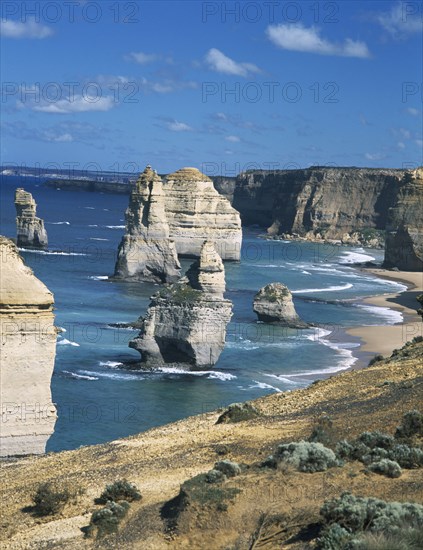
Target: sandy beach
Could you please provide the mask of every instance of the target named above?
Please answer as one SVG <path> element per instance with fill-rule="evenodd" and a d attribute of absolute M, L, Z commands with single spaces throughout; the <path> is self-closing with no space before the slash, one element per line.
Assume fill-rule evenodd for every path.
<path fill-rule="evenodd" d="M 403 317 L 403 322 L 395 325 L 367 326 L 349 328 L 346 332 L 350 335 L 360 338 L 362 345 L 358 348 L 358 352 L 367 352 L 389 356 L 393 350 L 401 347 L 416 336 L 423 336 L 422 320 L 416 311 L 418 307 L 417 296 L 423 293 L 423 273 L 399 271 L 393 271 L 382 269 L 362 269 L 367 272 L 382 278 L 399 282 L 406 284 L 408 289 L 404 292 L 380 295 L 363 299 L 363 303 L 389 308 L 400 312 Z"/>

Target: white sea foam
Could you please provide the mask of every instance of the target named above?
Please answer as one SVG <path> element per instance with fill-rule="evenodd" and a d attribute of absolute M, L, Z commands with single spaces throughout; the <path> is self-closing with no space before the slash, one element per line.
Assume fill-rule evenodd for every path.
<path fill-rule="evenodd" d="M 352 305 L 368 312 L 382 318 L 384 322 L 391 325 L 403 322 L 403 317 L 402 313 L 396 310 L 385 307 L 371 305 L 361 304 L 354 304 Z"/>
<path fill-rule="evenodd" d="M 109 241 L 109 239 L 103 238 L 98 238 L 90 237 L 90 240 L 103 241 Z"/>
<path fill-rule="evenodd" d="M 77 343 L 69 340 L 65 338 L 57 341 L 57 345 L 69 345 L 73 346 L 78 347 L 81 345 Z"/>
<path fill-rule="evenodd" d="M 87 278 L 94 280 L 108 280 L 109 278 L 109 276 L 101 275 L 97 275 L 99 276 L 90 276 Z"/>
<path fill-rule="evenodd" d="M 269 384 L 262 382 L 258 382 L 260 381 L 253 380 L 254 384 L 249 386 L 250 389 L 255 388 L 266 389 L 270 389 L 278 393 L 280 393 L 283 391 L 278 388 Z"/>
<path fill-rule="evenodd" d="M 20 251 L 25 252 L 33 253 L 43 255 L 67 256 L 87 256 L 87 254 L 83 253 L 70 252 L 56 251 L 49 251 L 30 249 L 23 248 L 19 248 Z"/>
<path fill-rule="evenodd" d="M 45 222 L 52 225 L 70 225 L 70 222 L 68 221 L 60 221 L 58 222 Z"/>
<path fill-rule="evenodd" d="M 104 361 L 106 362 L 100 361 L 99 364 L 101 366 L 111 368 L 118 368 L 118 367 L 123 365 L 123 363 L 115 361 Z"/>
<path fill-rule="evenodd" d="M 110 372 L 96 372 L 85 370 L 78 371 L 88 376 L 92 376 L 109 379 L 118 380 L 130 381 L 131 380 L 142 380 L 145 378 L 142 376 L 133 374 L 125 373 L 124 371 L 120 371 L 115 373 Z"/>
<path fill-rule="evenodd" d="M 308 275 L 312 275 L 311 274 L 310 272 L 305 270 L 301 270 L 301 273 Z"/>
<path fill-rule="evenodd" d="M 341 253 L 344 257 L 339 260 L 339 264 L 351 264 L 365 262 L 370 261 L 374 261 L 375 259 L 374 257 L 363 253 L 365 252 L 361 247 L 355 251 L 346 251 Z"/>
<path fill-rule="evenodd" d="M 177 367 L 159 367 L 155 372 L 161 372 L 167 374 L 181 374 L 197 376 L 203 376 L 207 375 L 207 378 L 212 379 L 219 379 L 223 381 L 227 380 L 231 380 L 237 378 L 236 376 L 229 373 L 217 371 L 210 370 L 204 371 L 192 371 Z"/>
<path fill-rule="evenodd" d="M 98 225 L 96 224 L 92 224 L 88 225 L 88 227 L 98 227 Z"/>
<path fill-rule="evenodd" d="M 95 381 L 95 380 L 99 380 L 99 378 L 95 376 L 84 375 L 64 370 L 63 373 L 65 373 L 69 375 L 73 378 L 80 379 Z"/>
<path fill-rule="evenodd" d="M 346 283 L 343 285 L 338 285 L 332 286 L 325 288 L 318 288 L 304 289 L 294 290 L 290 292 L 293 294 L 297 294 L 302 293 L 300 294 L 309 293 L 324 292 L 339 291 L 348 289 L 353 287 L 353 283 Z"/>
<path fill-rule="evenodd" d="M 89 209 L 94 210 L 95 208 L 96 207 L 86 206 L 85 205 L 84 209 Z"/>
<path fill-rule="evenodd" d="M 111 229 L 125 229 L 125 225 L 107 225 L 104 227 Z"/>
<path fill-rule="evenodd" d="M 284 383 L 292 385 L 296 385 L 297 384 L 296 382 L 291 380 L 285 376 L 272 374 L 264 374 L 264 376 L 274 378 Z"/>

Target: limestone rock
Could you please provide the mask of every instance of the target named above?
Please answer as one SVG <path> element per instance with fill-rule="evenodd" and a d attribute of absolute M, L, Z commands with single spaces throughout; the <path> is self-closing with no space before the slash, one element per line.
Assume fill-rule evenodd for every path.
<path fill-rule="evenodd" d="M 180 267 L 174 243 L 169 237 L 169 226 L 166 218 L 163 187 L 161 179 L 148 165 L 140 176 L 131 193 L 128 208 L 126 212 L 126 232 L 120 244 L 115 269 L 114 277 L 118 279 L 159 282 L 174 282 L 180 277 Z"/>
<path fill-rule="evenodd" d="M 52 402 L 50 385 L 54 365 L 56 344 L 56 331 L 54 326 L 53 295 L 40 280 L 35 277 L 30 269 L 26 267 L 16 247 L 10 240 L 0 236 L 0 250 L 2 261 L 2 270 L 0 290 L 1 388 L 0 400 L 2 413 L 1 444 L 1 456 L 44 453 L 47 440 L 53 432 L 56 419 L 56 409 Z"/>
<path fill-rule="evenodd" d="M 232 317 L 232 303 L 222 297 L 225 287 L 223 263 L 210 242 L 205 242 L 200 252 L 200 258 L 188 271 L 187 276 L 177 283 L 163 289 L 153 296 L 139 336 L 130 342 L 129 346 L 141 352 L 141 361 L 148 366 L 154 367 L 169 363 L 180 363 L 187 364 L 191 367 L 210 367 L 216 363 L 224 347 L 226 331 L 226 327 Z"/>
<path fill-rule="evenodd" d="M 212 180 L 194 168 L 182 168 L 166 177 L 164 188 L 166 193 L 166 211 L 169 224 L 170 236 L 174 240 L 178 254 L 190 256 L 199 256 L 204 240 L 212 240 L 215 244 L 220 257 L 225 260 L 240 260 L 242 233 L 240 216 L 227 199 L 218 193 L 213 185 Z"/>
<path fill-rule="evenodd" d="M 307 328 L 308 325 L 300 319 L 295 310 L 291 293 L 287 287 L 281 283 L 270 283 L 259 290 L 254 299 L 253 308 L 260 321 L 267 322 L 277 323 L 281 325 L 293 328 Z"/>
<path fill-rule="evenodd" d="M 25 248 L 46 249 L 48 244 L 48 239 L 43 220 L 36 216 L 36 203 L 31 194 L 21 188 L 17 188 L 15 195 L 15 204 L 17 215 L 16 219 L 17 229 L 17 246 Z"/>
<path fill-rule="evenodd" d="M 402 179 L 399 193 L 395 205 L 390 211 L 386 231 L 386 237 L 384 267 L 396 267 L 401 270 L 412 271 L 423 271 L 423 167 L 407 172 Z"/>

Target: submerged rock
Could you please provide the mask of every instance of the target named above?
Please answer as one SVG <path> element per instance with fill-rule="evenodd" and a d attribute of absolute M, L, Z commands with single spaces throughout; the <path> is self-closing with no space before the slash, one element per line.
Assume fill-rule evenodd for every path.
<path fill-rule="evenodd" d="M 193 367 L 211 366 L 216 363 L 225 345 L 226 327 L 232 317 L 232 303 L 222 297 L 225 289 L 224 266 L 212 243 L 205 241 L 201 250 L 200 259 L 193 264 L 181 281 L 163 289 L 153 296 L 139 336 L 130 342 L 129 346 L 139 351 L 144 364 L 153 367 L 169 363 L 183 363 Z"/>
<path fill-rule="evenodd" d="M 423 271 L 423 166 L 415 170 L 406 173 L 400 183 L 400 190 L 394 207 L 390 209 L 386 232 L 384 267 L 391 268 L 395 267 L 401 270 L 418 271 Z"/>
<path fill-rule="evenodd" d="M 119 246 L 114 276 L 118 279 L 157 282 L 175 282 L 180 276 L 180 267 L 174 243 L 169 237 L 169 226 L 166 218 L 162 180 L 148 165 L 136 183 L 131 193 L 128 208 L 126 212 L 126 232 Z"/>
<path fill-rule="evenodd" d="M 2 350 L 1 355 L 1 396 L 2 424 L 0 441 L 1 445 L 1 456 L 44 453 L 47 440 L 53 432 L 56 419 L 56 409 L 52 402 L 50 384 L 54 366 L 56 343 L 53 308 L 54 300 L 52 294 L 24 263 L 15 245 L 7 238 L 0 236 L 0 250 L 2 261 L 2 270 L 0 290 L 0 326 Z"/>
<path fill-rule="evenodd" d="M 178 254 L 190 256 L 199 256 L 203 244 L 205 240 L 213 241 L 221 258 L 225 260 L 240 260 L 242 233 L 240 216 L 227 199 L 218 193 L 213 184 L 212 180 L 195 168 L 182 168 L 166 177 L 164 188 L 166 193 L 166 210 L 171 238 L 174 239 Z"/>
<path fill-rule="evenodd" d="M 259 321 L 274 323 L 293 328 L 307 328 L 308 324 L 301 320 L 295 310 L 291 293 L 287 287 L 281 283 L 271 283 L 260 289 L 258 293 L 254 296 L 253 308 L 258 317 Z"/>
<path fill-rule="evenodd" d="M 17 215 L 16 219 L 17 229 L 17 247 L 40 249 L 46 249 L 48 245 L 47 233 L 45 229 L 43 220 L 36 216 L 36 203 L 31 194 L 23 189 L 18 187 L 15 194 L 15 204 Z"/>

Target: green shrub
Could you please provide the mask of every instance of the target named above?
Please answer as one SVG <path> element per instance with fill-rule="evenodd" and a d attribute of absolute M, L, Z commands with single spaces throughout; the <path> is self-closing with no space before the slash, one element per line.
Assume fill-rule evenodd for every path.
<path fill-rule="evenodd" d="M 382 361 L 384 358 L 384 356 L 380 354 L 377 354 L 379 355 L 375 355 L 369 362 L 368 365 L 369 367 L 377 363 L 378 362 Z"/>
<path fill-rule="evenodd" d="M 416 410 L 412 410 L 404 414 L 401 424 L 397 428 L 395 434 L 395 438 L 399 439 L 403 439 L 408 438 L 415 436 L 423 436 L 423 415 L 420 411 Z"/>
<path fill-rule="evenodd" d="M 206 473 L 206 476 L 205 481 L 208 483 L 217 483 L 225 481 L 227 479 L 226 476 L 222 471 L 215 469 L 213 469 Z"/>
<path fill-rule="evenodd" d="M 412 529 L 404 527 L 399 534 L 391 535 L 386 535 L 382 533 L 365 533 L 353 541 L 354 544 L 346 547 L 352 550 L 421 550 L 423 537 L 423 528 L 417 529 Z"/>
<path fill-rule="evenodd" d="M 323 415 L 317 422 L 313 429 L 311 434 L 308 439 L 308 441 L 313 442 L 317 442 L 321 443 L 326 446 L 330 446 L 334 444 L 336 439 L 336 433 L 333 427 L 332 419 L 327 415 Z"/>
<path fill-rule="evenodd" d="M 397 462 L 387 459 L 383 459 L 379 461 L 370 464 L 369 469 L 370 471 L 392 478 L 397 478 L 401 476 L 402 472 L 401 468 Z"/>
<path fill-rule="evenodd" d="M 108 501 L 105 507 L 99 510 L 94 511 L 91 517 L 90 524 L 87 530 L 87 536 L 93 536 L 95 532 L 98 537 L 104 536 L 117 531 L 119 524 L 127 513 L 130 506 L 128 502 L 122 500 L 119 504 L 112 501 Z"/>
<path fill-rule="evenodd" d="M 54 515 L 61 511 L 64 506 L 73 495 L 67 486 L 60 487 L 52 482 L 46 482 L 39 485 L 33 497 L 34 506 L 33 510 L 36 515 L 41 516 Z"/>
<path fill-rule="evenodd" d="M 319 549 L 324 550 L 339 550 L 345 548 L 346 544 L 351 540 L 353 535 L 347 530 L 339 525 L 337 522 L 325 528 L 321 533 L 317 541 L 317 545 Z"/>
<path fill-rule="evenodd" d="M 223 460 L 215 463 L 214 469 L 219 471 L 223 473 L 226 477 L 234 477 L 240 474 L 241 470 L 240 466 L 236 463 L 229 460 Z"/>
<path fill-rule="evenodd" d="M 325 447 L 320 443 L 303 441 L 286 444 L 282 444 L 278 446 L 274 457 L 277 462 L 285 462 L 293 466 L 299 471 L 312 473 L 313 472 L 324 471 L 331 467 L 340 465 L 335 454 L 332 450 Z"/>
<path fill-rule="evenodd" d="M 240 492 L 239 489 L 223 486 L 219 484 L 210 483 L 208 475 L 210 472 L 207 474 L 200 474 L 186 481 L 182 484 L 179 499 L 183 508 L 189 503 L 196 502 L 203 506 L 208 505 L 215 506 L 218 511 L 222 511 L 223 509 L 221 505 L 230 500 Z"/>
<path fill-rule="evenodd" d="M 235 423 L 251 419 L 256 417 L 260 414 L 254 406 L 247 402 L 248 403 L 234 403 L 228 406 L 227 410 L 222 413 L 217 420 L 216 424 L 225 423 Z"/>
<path fill-rule="evenodd" d="M 124 479 L 122 480 L 118 480 L 111 484 L 107 485 L 100 497 L 97 501 L 100 503 L 106 503 L 109 501 L 117 502 L 120 501 L 126 501 L 131 502 L 136 500 L 140 500 L 142 497 L 136 486 Z"/>

